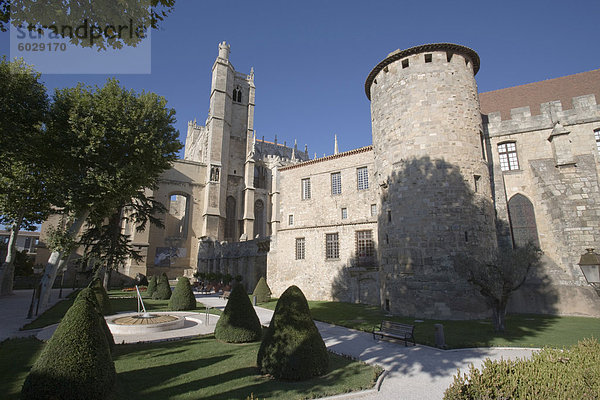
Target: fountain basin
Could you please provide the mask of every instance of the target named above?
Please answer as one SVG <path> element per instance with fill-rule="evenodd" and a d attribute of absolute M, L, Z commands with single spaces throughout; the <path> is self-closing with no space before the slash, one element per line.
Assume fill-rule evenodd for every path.
<path fill-rule="evenodd" d="M 114 315 L 105 318 L 108 326 L 113 335 L 143 335 L 149 333 L 166 331 L 183 328 L 185 323 L 185 317 L 164 313 L 153 313 L 145 314 L 136 312 Z"/>

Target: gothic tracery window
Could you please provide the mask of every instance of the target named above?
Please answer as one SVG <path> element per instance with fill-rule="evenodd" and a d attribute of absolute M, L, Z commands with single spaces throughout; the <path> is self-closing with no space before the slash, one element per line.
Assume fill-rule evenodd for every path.
<path fill-rule="evenodd" d="M 539 241 L 535 216 L 533 205 L 527 197 L 521 194 L 516 194 L 511 197 L 508 203 L 508 207 L 509 217 L 513 240 L 514 245 L 518 247 L 523 246 L 530 242 L 539 247 L 540 246 Z"/>
<path fill-rule="evenodd" d="M 242 94 L 241 90 L 238 85 L 233 91 L 233 101 L 236 102 L 241 103 L 242 99 Z"/>

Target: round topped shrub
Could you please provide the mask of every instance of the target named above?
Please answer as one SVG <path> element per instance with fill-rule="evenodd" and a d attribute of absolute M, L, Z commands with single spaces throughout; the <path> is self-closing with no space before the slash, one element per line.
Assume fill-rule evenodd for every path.
<path fill-rule="evenodd" d="M 90 301 L 82 300 L 74 302 L 63 318 L 54 334 L 42 351 L 39 357 L 33 366 L 22 387 L 21 399 L 25 400 L 34 399 L 51 399 L 55 400 L 86 399 L 99 400 L 107 398 L 111 392 L 115 379 L 115 368 L 111 355 L 106 337 L 100 326 L 97 311 Z"/>
<path fill-rule="evenodd" d="M 146 295 L 149 297 L 153 297 L 152 296 L 156 290 L 157 284 L 157 275 L 156 277 L 155 275 L 150 278 L 148 286 L 146 291 Z"/>
<path fill-rule="evenodd" d="M 277 303 L 273 317 L 263 339 L 258 353 L 257 364 L 263 373 L 272 375 L 276 378 L 290 380 L 304 380 L 327 373 L 329 362 L 329 357 L 323 340 L 311 316 L 307 301 L 301 290 L 296 286 L 291 286 L 282 294 Z"/>
<path fill-rule="evenodd" d="M 75 301 L 87 301 L 91 303 L 97 311 L 99 320 L 100 326 L 106 337 L 111 353 L 112 353 L 115 345 L 114 338 L 101 312 L 99 304 L 98 304 L 95 292 L 90 288 L 86 288 L 80 291 Z"/>
<path fill-rule="evenodd" d="M 262 327 L 255 311 L 242 284 L 236 284 L 231 291 L 227 304 L 215 327 L 215 338 L 222 341 L 232 343 L 241 343 L 261 340 Z"/>
<path fill-rule="evenodd" d="M 196 299 L 193 292 L 189 279 L 185 277 L 179 277 L 177 284 L 169 301 L 169 309 L 175 311 L 194 310 L 196 307 Z"/>
<path fill-rule="evenodd" d="M 157 283 L 156 290 L 152 295 L 152 299 L 165 300 L 169 300 L 172 294 L 172 293 L 167 276 L 164 272 L 158 279 Z"/>
<path fill-rule="evenodd" d="M 272 293 L 269 287 L 266 282 L 265 278 L 261 277 L 256 286 L 253 293 L 253 296 L 256 296 L 257 302 L 260 303 L 264 303 L 270 301 Z"/>
<path fill-rule="evenodd" d="M 113 314 L 112 309 L 108 295 L 100 279 L 98 278 L 94 278 L 87 287 L 91 288 L 93 290 L 96 296 L 97 302 L 100 308 L 100 312 L 104 315 L 109 315 Z"/>

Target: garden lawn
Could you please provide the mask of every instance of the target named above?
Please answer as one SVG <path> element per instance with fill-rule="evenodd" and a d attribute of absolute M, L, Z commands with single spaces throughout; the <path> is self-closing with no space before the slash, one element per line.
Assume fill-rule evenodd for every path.
<path fill-rule="evenodd" d="M 219 342 L 212 335 L 188 340 L 141 344 L 117 345 L 113 356 L 117 372 L 117 377 L 113 399 L 143 400 L 160 399 L 244 399 L 253 392 L 255 398 L 292 400 L 319 397 L 373 387 L 380 370 L 330 353 L 330 372 L 325 376 L 301 382 L 283 382 L 259 375 L 255 363 L 260 343 L 238 345 Z M 22 384 L 43 344 L 34 338 L 9 340 L 0 344 L 0 372 L 2 376 L 0 389 L 4 399 L 18 399 Z"/>
<path fill-rule="evenodd" d="M 54 324 L 59 323 L 66 312 L 74 302 L 74 298 L 69 298 L 56 304 L 30 323 L 24 326 L 21 330 L 28 330 L 42 328 Z M 113 313 L 126 312 L 137 312 L 137 300 L 134 294 L 118 291 L 110 291 L 109 295 Z M 150 298 L 144 298 L 143 300 L 147 311 L 168 311 L 168 300 L 154 300 Z M 200 304 L 197 303 L 197 308 L 190 312 L 205 312 L 205 308 Z M 220 314 L 220 310 L 213 309 L 209 310 L 211 314 Z"/>
<path fill-rule="evenodd" d="M 435 330 L 434 325 L 438 323 L 444 325 L 445 340 L 449 348 L 492 347 L 562 347 L 574 345 L 583 338 L 592 337 L 600 338 L 600 319 L 595 318 L 518 314 L 508 315 L 506 319 L 506 332 L 502 334 L 496 333 L 490 320 L 473 320 L 463 321 L 441 320 L 422 320 L 411 318 L 390 316 L 378 307 L 365 305 L 339 302 L 309 301 L 309 306 L 314 319 L 320 321 L 364 331 L 371 332 L 374 326 L 378 326 L 383 318 L 415 325 L 415 338 L 417 343 L 434 346 L 435 342 L 434 334 Z M 270 309 L 275 309 L 276 300 L 258 305 Z"/>

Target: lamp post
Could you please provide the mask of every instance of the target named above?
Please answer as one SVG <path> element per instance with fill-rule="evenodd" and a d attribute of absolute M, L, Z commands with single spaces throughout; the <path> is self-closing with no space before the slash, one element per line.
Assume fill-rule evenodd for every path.
<path fill-rule="evenodd" d="M 600 255 L 594 252 L 594 249 L 588 248 L 586 253 L 581 256 L 580 260 L 578 265 L 579 265 L 585 277 L 587 282 L 594 288 L 600 297 Z"/>

